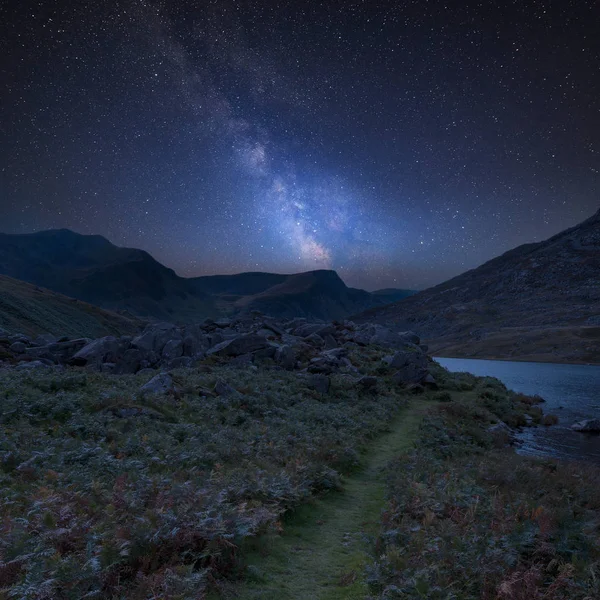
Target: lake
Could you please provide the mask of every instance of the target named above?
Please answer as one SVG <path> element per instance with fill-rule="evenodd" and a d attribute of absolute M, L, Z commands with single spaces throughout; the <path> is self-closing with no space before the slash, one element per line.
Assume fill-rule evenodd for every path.
<path fill-rule="evenodd" d="M 569 427 L 576 421 L 588 418 L 600 418 L 600 366 L 483 360 L 435 357 L 435 360 L 452 372 L 462 371 L 469 372 L 477 376 L 493 376 L 502 381 L 508 388 L 530 395 L 537 394 L 547 401 L 542 406 L 545 413 L 551 413 L 559 416 L 559 424 L 552 427 L 527 428 L 518 436 L 523 443 L 517 451 L 522 454 L 557 457 L 567 459 L 585 460 L 600 464 L 600 435 L 573 432 Z"/>

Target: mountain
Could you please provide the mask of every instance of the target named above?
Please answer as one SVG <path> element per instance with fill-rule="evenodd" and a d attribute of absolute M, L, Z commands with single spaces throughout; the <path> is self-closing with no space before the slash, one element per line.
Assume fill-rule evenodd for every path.
<path fill-rule="evenodd" d="M 335 271 L 329 270 L 317 270 L 304 273 L 289 275 L 281 282 L 258 293 L 244 296 L 234 302 L 235 309 L 243 312 L 253 310 L 258 310 L 266 314 L 286 318 L 301 316 L 311 319 L 342 319 L 352 313 L 372 306 L 375 300 L 369 292 L 347 287 Z"/>
<path fill-rule="evenodd" d="M 0 273 L 16 278 L 113 310 L 127 310 L 137 315 L 167 320 L 198 320 L 218 314 L 211 297 L 193 286 L 142 250 L 117 247 L 101 236 L 95 235 L 81 235 L 66 229 L 19 235 L 0 234 Z"/>
<path fill-rule="evenodd" d="M 388 288 L 384 288 L 386 289 L 376 290 L 370 293 L 383 304 L 387 304 L 396 302 L 419 292 L 412 290 L 404 289 Z"/>
<path fill-rule="evenodd" d="M 0 328 L 10 333 L 21 333 L 31 337 L 46 333 L 58 336 L 91 337 L 91 338 L 109 335 L 134 335 L 145 324 L 131 315 L 127 316 L 104 310 L 89 304 L 0 274 Z"/>
<path fill-rule="evenodd" d="M 258 294 L 265 291 L 269 288 L 282 283 L 289 277 L 289 275 L 260 272 L 247 272 L 243 273 L 230 275 L 217 275 L 196 277 L 189 280 L 197 286 L 199 290 L 209 294 L 223 296 L 242 296 Z"/>
<path fill-rule="evenodd" d="M 542 242 L 522 245 L 476 268 L 439 285 L 385 307 L 371 309 L 351 318 L 358 322 L 370 321 L 391 324 L 400 329 L 414 329 L 425 339 L 434 355 L 453 357 L 496 358 L 560 362 L 600 362 L 600 210 L 589 219 Z"/>
<path fill-rule="evenodd" d="M 383 305 L 396 299 L 404 290 L 386 290 L 373 294 L 346 286 L 335 271 L 320 270 L 297 274 L 277 274 L 256 272 L 188 278 L 179 277 L 174 271 L 161 264 L 143 250 L 117 247 L 100 235 L 82 235 L 65 229 L 26 234 L 0 234 L 0 273 L 112 310 L 126 310 L 135 315 L 179 323 L 199 322 L 205 318 L 242 313 L 257 310 L 276 317 L 304 317 L 323 320 L 340 319 L 370 307 Z"/>

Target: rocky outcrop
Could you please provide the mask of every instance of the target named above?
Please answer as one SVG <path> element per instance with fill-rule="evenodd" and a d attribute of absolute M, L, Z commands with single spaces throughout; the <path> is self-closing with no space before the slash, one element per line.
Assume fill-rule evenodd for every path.
<path fill-rule="evenodd" d="M 168 370 L 192 367 L 202 361 L 224 363 L 236 368 L 249 368 L 255 363 L 296 372 L 305 377 L 307 386 L 323 394 L 329 393 L 332 373 L 345 373 L 356 378 L 357 389 L 374 391 L 377 387 L 377 378 L 372 376 L 361 376 L 361 366 L 352 363 L 352 351 L 368 345 L 381 354 L 392 352 L 381 360 L 380 368 L 392 376 L 398 385 L 431 384 L 432 378 L 428 370 L 429 359 L 421 347 L 418 335 L 412 332 L 394 332 L 380 325 L 356 325 L 352 322 L 308 323 L 305 319 L 277 320 L 256 314 L 235 319 L 207 320 L 199 324 L 180 327 L 164 322 L 150 324 L 139 336 L 108 336 L 92 340 L 87 339 L 63 340 L 41 345 L 20 334 L 7 337 L 3 344 L 11 363 L 45 365 L 64 364 L 110 374 L 132 374 L 148 369 L 166 371 L 152 378 L 141 391 L 145 393 L 167 393 L 172 387 Z M 222 385 L 213 391 L 218 395 L 233 395 Z"/>
<path fill-rule="evenodd" d="M 167 373 L 162 372 L 155 376 L 139 389 L 141 392 L 147 394 L 166 394 L 175 392 L 175 388 L 172 377 Z"/>
<path fill-rule="evenodd" d="M 570 428 L 574 431 L 585 433 L 600 433 L 600 419 L 591 419 L 587 420 L 583 420 L 573 424 Z"/>

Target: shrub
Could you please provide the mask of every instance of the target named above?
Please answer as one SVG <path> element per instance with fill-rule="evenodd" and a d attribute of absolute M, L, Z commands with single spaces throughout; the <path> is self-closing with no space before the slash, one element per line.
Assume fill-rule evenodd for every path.
<path fill-rule="evenodd" d="M 378 395 L 361 394 L 341 376 L 333 375 L 332 394 L 325 396 L 309 391 L 295 373 L 264 369 L 255 370 L 231 369 L 215 360 L 208 374 L 205 368 L 177 370 L 177 386 L 186 391 L 178 397 L 141 398 L 137 390 L 150 376 L 87 374 L 71 368 L 31 372 L 0 371 L 3 409 L 0 415 L 0 481 L 3 491 L 0 520 L 4 524 L 0 544 L 0 585 L 12 598 L 203 598 L 211 581 L 236 569 L 241 541 L 276 530 L 282 514 L 317 494 L 340 487 L 340 475 L 356 468 L 370 439 L 388 428 L 390 419 L 406 401 L 397 386 L 385 385 Z M 244 394 L 233 397 L 203 397 L 219 377 Z"/>

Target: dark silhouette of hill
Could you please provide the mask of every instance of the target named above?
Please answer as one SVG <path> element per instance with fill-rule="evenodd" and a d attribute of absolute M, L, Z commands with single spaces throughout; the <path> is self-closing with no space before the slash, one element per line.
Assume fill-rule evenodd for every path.
<path fill-rule="evenodd" d="M 112 310 L 125 310 L 139 316 L 184 323 L 197 322 L 207 317 L 214 317 L 256 310 L 278 317 L 305 317 L 323 320 L 341 318 L 375 305 L 382 305 L 394 299 L 400 290 L 376 294 L 347 287 L 334 271 L 314 271 L 297 274 L 247 273 L 189 278 L 183 278 L 157 261 L 147 252 L 137 249 L 117 247 L 100 235 L 82 235 L 65 229 L 26 234 L 0 234 L 0 273 Z"/>
<path fill-rule="evenodd" d="M 522 245 L 474 269 L 436 286 L 388 306 L 369 310 L 353 317 L 358 322 L 371 321 L 389 324 L 401 329 L 415 329 L 430 345 L 433 353 L 442 356 L 517 358 L 521 359 L 584 362 L 600 362 L 600 210 L 589 219 L 542 242 Z"/>
<path fill-rule="evenodd" d="M 5 276 L 0 275 L 0 328 L 12 333 L 21 333 L 31 337 L 40 334 L 52 334 L 59 337 L 66 336 L 82 336 L 94 338 L 109 335 L 134 335 L 143 327 L 144 323 L 131 315 L 118 314 L 37 286 Z"/>
<path fill-rule="evenodd" d="M 258 310 L 266 314 L 290 318 L 301 316 L 314 319 L 341 319 L 353 312 L 364 309 L 372 305 L 376 301 L 370 293 L 363 290 L 347 287 L 335 271 L 329 270 L 317 270 L 304 273 L 289 275 L 281 282 L 256 294 L 244 296 L 235 302 L 235 307 L 241 311 Z"/>
<path fill-rule="evenodd" d="M 110 309 L 128 310 L 137 315 L 153 317 L 166 320 L 198 320 L 217 312 L 209 295 L 204 294 L 142 250 L 117 247 L 101 236 L 95 235 L 83 235 L 64 229 L 20 235 L 0 234 L 0 273 L 32 283 Z"/>

